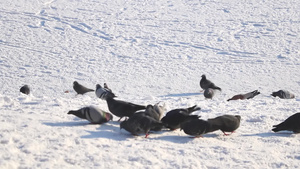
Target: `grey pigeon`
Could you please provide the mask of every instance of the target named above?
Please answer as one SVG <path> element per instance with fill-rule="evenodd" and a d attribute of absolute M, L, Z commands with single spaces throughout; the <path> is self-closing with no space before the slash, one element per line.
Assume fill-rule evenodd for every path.
<path fill-rule="evenodd" d="M 215 94 L 215 90 L 211 88 L 208 88 L 204 90 L 204 97 L 208 99 L 212 99 Z"/>
<path fill-rule="evenodd" d="M 140 134 L 144 134 L 146 135 L 145 137 L 147 138 L 150 130 L 160 130 L 163 128 L 163 124 L 153 118 L 142 113 L 137 113 L 133 115 L 128 119 L 120 123 L 120 129 L 124 129 L 132 134 L 136 136 Z"/>
<path fill-rule="evenodd" d="M 295 133 L 300 133 L 300 112 L 299 112 L 295 114 L 294 114 L 286 119 L 286 120 L 279 124 L 278 125 L 274 125 L 272 131 L 276 132 L 284 130 L 291 131 L 293 131 Z"/>
<path fill-rule="evenodd" d="M 286 90 L 280 90 L 276 92 L 273 92 L 271 95 L 275 97 L 277 97 L 277 96 L 282 99 L 291 99 L 295 98 L 295 95 L 292 93 Z"/>
<path fill-rule="evenodd" d="M 28 95 L 30 94 L 30 89 L 28 85 L 25 85 L 21 87 L 20 90 L 21 93 Z"/>
<path fill-rule="evenodd" d="M 161 120 L 166 110 L 166 105 L 165 104 L 161 105 L 158 103 L 156 103 L 153 107 L 155 111 L 159 114 L 159 122 Z"/>
<path fill-rule="evenodd" d="M 261 93 L 257 90 L 244 94 L 240 94 L 236 95 L 226 101 L 234 100 L 238 100 L 241 99 L 242 100 L 254 98 L 256 96 L 260 94 Z"/>
<path fill-rule="evenodd" d="M 160 112 L 158 112 L 155 110 L 153 105 L 148 105 L 146 106 L 145 115 L 147 115 L 153 118 L 158 121 L 160 121 L 161 116 Z"/>
<path fill-rule="evenodd" d="M 224 134 L 225 135 L 230 135 L 225 133 L 228 132 L 229 132 L 233 133 L 240 125 L 241 116 L 237 115 L 223 115 L 212 119 L 209 119 L 207 120 L 211 126 L 210 131 L 208 132 L 212 132 L 217 130 L 221 130 Z"/>
<path fill-rule="evenodd" d="M 203 74 L 201 77 L 202 77 L 200 81 L 200 87 L 204 90 L 210 88 L 215 89 L 221 91 L 221 88 L 217 86 L 212 82 L 205 77 L 207 76 Z"/>
<path fill-rule="evenodd" d="M 164 106 L 162 106 L 157 103 L 158 104 L 153 105 L 155 106 L 151 105 L 147 105 L 146 108 L 145 112 L 144 113 L 149 116 L 153 118 L 158 121 L 162 121 L 161 120 L 164 114 L 165 110 Z"/>
<path fill-rule="evenodd" d="M 146 106 L 132 103 L 126 101 L 118 100 L 114 99 L 116 96 L 112 93 L 109 91 L 102 91 L 105 88 L 102 88 L 98 83 L 96 93 L 97 97 L 105 99 L 107 103 L 109 111 L 114 115 L 120 117 L 119 121 L 124 117 L 129 117 L 133 115 L 137 111 L 146 109 Z M 98 92 L 100 89 L 101 91 L 102 92 Z"/>
<path fill-rule="evenodd" d="M 170 130 L 174 130 L 180 128 L 180 124 L 186 120 L 188 118 L 193 118 L 197 119 L 200 117 L 197 115 L 189 115 L 193 112 L 201 109 L 199 106 L 198 108 L 196 104 L 195 106 L 194 106 L 187 108 L 174 109 L 166 113 L 166 115 L 160 120 L 164 123 L 165 127 L 169 128 Z M 190 117 L 191 116 L 193 117 Z"/>
<path fill-rule="evenodd" d="M 78 110 L 71 110 L 67 113 L 69 114 L 76 115 L 74 116 L 78 117 L 82 119 L 85 119 L 92 123 L 93 124 L 100 124 L 105 123 L 113 119 L 113 116 L 109 113 L 102 110 L 93 106 L 88 106 L 90 107 L 85 107 Z"/>
<path fill-rule="evenodd" d="M 97 84 L 96 87 L 95 93 L 97 97 L 103 100 L 106 100 L 107 97 L 116 97 L 114 93 L 112 93 L 112 91 L 108 89 L 103 87 L 99 84 Z"/>
<path fill-rule="evenodd" d="M 210 132 L 210 123 L 209 123 L 206 121 L 201 119 L 191 118 L 190 119 L 186 119 L 183 123 L 182 121 L 180 128 L 188 135 L 189 135 L 193 136 L 197 138 L 197 137 L 201 137 L 202 135 L 207 133 Z"/>
<path fill-rule="evenodd" d="M 77 93 L 78 94 L 82 94 L 82 95 L 88 92 L 91 92 L 95 90 L 91 89 L 90 89 L 80 84 L 76 81 L 74 81 L 73 84 L 73 88 Z"/>

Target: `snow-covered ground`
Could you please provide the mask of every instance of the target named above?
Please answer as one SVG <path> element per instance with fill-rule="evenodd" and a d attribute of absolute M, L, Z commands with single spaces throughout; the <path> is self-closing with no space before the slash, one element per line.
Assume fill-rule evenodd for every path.
<path fill-rule="evenodd" d="M 0 168 L 182 168 L 298 168 L 300 160 L 300 135 L 285 132 L 275 133 L 271 131 L 272 126 L 281 122 L 291 115 L 300 111 L 300 11 L 300 2 L 296 0 L 149 0 L 100 0 L 1 0 L 0 5 L 0 126 Z M 203 138 L 192 139 L 181 130 L 151 133 L 147 139 L 142 136 L 134 137 L 124 130 L 120 130 L 117 116 L 112 121 L 102 125 L 91 125 L 88 121 L 66 114 L 70 110 L 92 105 L 108 111 L 106 102 L 97 98 L 94 92 L 77 96 L 71 85 L 75 80 L 87 87 L 94 88 L 96 84 L 107 83 L 120 100 L 124 100 L 139 104 L 154 104 L 161 101 L 166 104 L 168 110 L 196 105 L 203 109 L 194 113 L 205 119 L 225 114 L 242 115 L 241 126 L 231 136 L 225 136 L 219 131 L 203 135 Z M 200 90 L 199 83 L 202 73 L 223 89 L 211 100 L 206 100 Z M 236 94 L 249 92 L 257 89 L 262 93 L 253 99 L 227 102 L 226 100 Z M 270 97 L 271 92 L 282 89 L 288 90 L 296 95 L 295 99 L 286 100 Z M 19 88 L 27 83 L 32 89 L 29 96 L 20 93 Z"/>

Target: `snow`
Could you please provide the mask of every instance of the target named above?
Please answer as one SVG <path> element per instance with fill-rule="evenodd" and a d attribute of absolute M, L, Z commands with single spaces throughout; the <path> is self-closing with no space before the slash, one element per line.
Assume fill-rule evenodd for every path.
<path fill-rule="evenodd" d="M 0 82 L 1 91 L 0 96 L 0 168 L 164 168 L 298 168 L 300 159 L 300 136 L 289 132 L 273 133 L 272 126 L 281 122 L 291 115 L 300 111 L 300 59 L 299 54 L 300 34 L 300 2 L 296 0 L 223 0 L 171 0 L 167 1 L 109 0 L 98 1 L 84 0 L 24 0 L 2 0 L 0 4 Z M 106 102 L 97 98 L 93 92 L 77 96 L 71 85 L 75 80 L 87 87 L 94 88 L 96 84 L 107 83 L 119 99 L 145 105 L 160 102 L 166 103 L 167 110 L 196 105 L 202 107 L 201 111 L 194 112 L 205 119 L 225 114 L 237 114 L 242 116 L 241 125 L 231 136 L 224 136 L 221 131 L 205 134 L 202 138 L 192 139 L 181 130 L 151 133 L 147 139 L 142 136 L 133 136 L 124 130 L 120 130 L 117 116 L 110 122 L 100 125 L 91 125 L 88 121 L 66 114 L 70 110 L 93 105 L 108 112 Z M 202 74 L 222 88 L 212 100 L 206 100 L 200 90 L 199 82 Z M 225 101 L 234 95 L 246 93 L 257 89 L 262 93 L 251 100 Z M 281 90 L 287 90 L 295 94 L 297 98 L 286 100 L 270 97 L 271 92 Z M 31 94 L 27 96 L 19 92 L 20 87 L 26 84 L 31 87 Z"/>

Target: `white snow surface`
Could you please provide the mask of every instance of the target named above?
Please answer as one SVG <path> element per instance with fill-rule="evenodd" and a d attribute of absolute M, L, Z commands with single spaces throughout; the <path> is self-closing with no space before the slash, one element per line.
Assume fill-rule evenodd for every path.
<path fill-rule="evenodd" d="M 281 122 L 291 115 L 300 111 L 300 0 L 294 0 L 128 0 L 1 0 L 0 5 L 0 91 L 0 168 L 10 169 L 19 168 L 166 168 L 299 168 L 300 160 L 300 135 L 287 131 L 277 133 L 271 132 L 272 126 Z M 133 136 L 126 131 L 120 129 L 116 115 L 111 122 L 100 125 L 92 125 L 87 121 L 66 113 L 71 110 L 93 105 L 108 112 L 106 101 L 100 100 L 93 92 L 77 96 L 72 87 L 74 80 L 87 87 L 92 88 L 99 84 L 106 82 L 116 95 L 118 99 L 145 105 L 161 102 L 166 104 L 167 110 L 192 106 L 196 104 L 203 109 L 194 113 L 206 119 L 225 114 L 240 115 L 242 118 L 240 127 L 231 136 L 224 136 L 221 131 L 206 134 L 201 138 L 192 139 L 182 131 L 165 131 L 151 133 L 148 138 L 142 136 Z M 223 89 L 211 100 L 205 99 L 199 85 L 202 73 Z M 262 93 L 252 99 L 226 102 L 233 95 L 250 92 L 257 89 Z M 269 96 L 273 92 L 281 89 L 288 90 L 296 95 L 295 99 L 285 100 Z M 19 92 L 20 87 L 26 84 L 31 87 L 31 95 L 25 95 Z"/>

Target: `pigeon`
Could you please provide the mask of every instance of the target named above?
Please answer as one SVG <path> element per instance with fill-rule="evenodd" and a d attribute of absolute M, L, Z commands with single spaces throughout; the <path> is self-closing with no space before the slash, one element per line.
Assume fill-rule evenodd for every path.
<path fill-rule="evenodd" d="M 145 114 L 153 118 L 158 121 L 161 121 L 163 115 L 165 111 L 165 107 L 160 105 L 158 103 L 153 106 L 154 105 L 147 105 L 146 107 Z"/>
<path fill-rule="evenodd" d="M 200 80 L 200 87 L 204 90 L 210 88 L 215 89 L 221 91 L 221 88 L 217 86 L 209 80 L 207 78 L 206 80 L 206 75 L 203 74 L 201 77 L 203 78 Z"/>
<path fill-rule="evenodd" d="M 207 99 L 212 99 L 215 94 L 215 93 L 214 89 L 210 88 L 208 88 L 204 90 L 204 97 Z"/>
<path fill-rule="evenodd" d="M 296 134 L 299 133 L 300 133 L 300 112 L 299 112 L 295 114 L 294 114 L 286 119 L 286 120 L 281 123 L 277 125 L 274 125 L 272 131 L 276 132 L 284 130 L 290 131 L 294 131 L 292 132 Z"/>
<path fill-rule="evenodd" d="M 204 120 L 196 118 L 188 118 L 182 123 L 181 123 L 180 127 L 181 129 L 179 130 L 182 130 L 188 135 L 194 136 L 196 138 L 203 136 L 202 135 L 207 133 L 210 132 L 210 123 Z"/>
<path fill-rule="evenodd" d="M 28 85 L 25 85 L 21 87 L 20 90 L 21 93 L 28 95 L 30 94 L 30 89 Z"/>
<path fill-rule="evenodd" d="M 87 120 L 93 124 L 100 124 L 105 123 L 113 119 L 113 116 L 109 113 L 102 110 L 93 106 L 88 106 L 90 107 L 84 107 L 78 110 L 71 110 L 67 113 L 70 114 L 72 114 L 82 119 L 86 119 Z"/>
<path fill-rule="evenodd" d="M 199 106 L 198 108 L 196 104 L 195 106 L 194 106 L 187 108 L 174 109 L 166 113 L 166 115 L 160 120 L 164 123 L 165 127 L 169 128 L 171 130 L 175 130 L 179 128 L 180 128 L 180 124 L 188 118 L 192 118 L 197 119 L 201 116 L 195 115 L 189 115 L 193 112 L 201 109 Z"/>
<path fill-rule="evenodd" d="M 108 107 L 109 111 L 114 115 L 120 117 L 119 121 L 124 117 L 129 117 L 133 115 L 137 111 L 146 109 L 146 106 L 142 105 L 140 105 L 132 103 L 126 101 L 118 100 L 114 99 L 116 96 L 112 93 L 108 91 L 105 91 L 106 94 L 102 94 L 100 95 L 105 95 L 104 97 L 106 100 Z"/>
<path fill-rule="evenodd" d="M 230 135 L 225 133 L 228 132 L 229 132 L 233 133 L 240 125 L 241 116 L 237 115 L 223 115 L 212 119 L 210 119 L 206 120 L 210 123 L 211 127 L 209 131 L 210 132 L 216 131 L 217 130 L 221 130 L 224 134 L 225 135 Z"/>
<path fill-rule="evenodd" d="M 254 98 L 256 96 L 260 94 L 261 93 L 257 90 L 244 94 L 240 94 L 236 95 L 226 101 L 234 100 L 238 100 L 241 99 L 242 100 Z"/>
<path fill-rule="evenodd" d="M 77 93 L 78 94 L 82 94 L 82 95 L 88 92 L 91 92 L 95 90 L 91 89 L 90 89 L 83 86 L 76 81 L 74 81 L 73 84 L 73 88 Z"/>
<path fill-rule="evenodd" d="M 292 93 L 286 90 L 280 90 L 276 92 L 273 92 L 271 95 L 275 97 L 277 97 L 277 96 L 282 99 L 291 99 L 295 98 L 295 95 Z"/>
<path fill-rule="evenodd" d="M 124 129 L 129 132 L 133 135 L 137 136 L 140 134 L 145 134 L 145 138 L 147 138 L 150 130 L 156 130 L 154 131 L 161 130 L 163 127 L 163 123 L 160 122 L 151 117 L 146 115 L 142 113 L 136 113 L 128 119 L 125 120 L 120 123 L 120 129 Z"/>
<path fill-rule="evenodd" d="M 115 95 L 110 89 L 103 87 L 99 84 L 97 84 L 96 87 L 95 93 L 97 97 L 103 100 L 106 100 L 107 97 L 116 97 Z M 106 84 L 105 82 L 104 86 Z"/>
<path fill-rule="evenodd" d="M 165 104 L 161 105 L 158 103 L 156 103 L 153 107 L 159 115 L 159 122 L 161 120 L 166 110 L 166 105 Z"/>
<path fill-rule="evenodd" d="M 144 114 L 155 119 L 155 120 L 160 121 L 160 116 L 159 112 L 158 112 L 155 110 L 153 105 L 147 105 L 146 107 L 146 111 L 145 109 Z"/>

